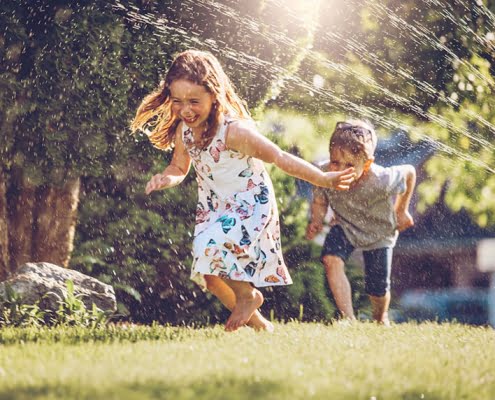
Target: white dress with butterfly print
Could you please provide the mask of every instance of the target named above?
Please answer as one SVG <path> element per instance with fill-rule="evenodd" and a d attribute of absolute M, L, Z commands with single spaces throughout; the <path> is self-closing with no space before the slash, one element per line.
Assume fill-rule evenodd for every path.
<path fill-rule="evenodd" d="M 191 157 L 196 172 L 198 185 L 198 201 L 193 246 L 193 262 L 191 278 L 204 288 L 205 282 L 203 275 L 214 275 L 239 281 L 247 281 L 258 287 L 277 285 L 287 285 L 292 283 L 281 252 L 279 217 L 272 183 L 261 160 L 227 149 L 225 143 L 225 133 L 230 120 L 224 119 L 210 145 L 204 151 L 195 147 L 192 130 L 183 123 L 182 139 Z"/>

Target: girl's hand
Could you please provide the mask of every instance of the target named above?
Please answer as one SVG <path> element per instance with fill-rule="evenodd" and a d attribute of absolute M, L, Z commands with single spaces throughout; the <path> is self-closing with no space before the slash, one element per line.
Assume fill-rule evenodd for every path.
<path fill-rule="evenodd" d="M 147 194 L 149 194 L 154 191 L 164 189 L 170 186 L 170 180 L 168 176 L 163 174 L 156 174 L 150 179 L 146 185 L 145 192 Z"/>
<path fill-rule="evenodd" d="M 329 188 L 334 188 L 338 190 L 348 190 L 350 186 L 355 180 L 356 175 L 353 168 L 349 168 L 342 171 L 328 172 L 324 172 L 324 178 L 321 186 Z"/>
<path fill-rule="evenodd" d="M 322 222 L 318 222 L 312 221 L 308 224 L 306 231 L 306 239 L 311 240 L 320 232 L 322 231 L 323 227 L 323 226 Z"/>
<path fill-rule="evenodd" d="M 414 221 L 412 217 L 409 212 L 410 211 L 400 211 L 396 210 L 397 229 L 401 232 L 405 230 L 414 225 Z"/>

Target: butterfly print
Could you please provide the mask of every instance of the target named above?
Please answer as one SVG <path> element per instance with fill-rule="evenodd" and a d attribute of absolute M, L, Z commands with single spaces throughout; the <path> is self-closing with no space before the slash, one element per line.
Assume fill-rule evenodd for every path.
<path fill-rule="evenodd" d="M 244 248 L 234 243 L 224 242 L 224 247 L 228 249 L 239 259 L 248 258 L 249 256 Z"/>
<path fill-rule="evenodd" d="M 251 168 L 246 168 L 246 169 L 240 172 L 238 176 L 241 177 L 249 177 L 253 176 L 253 172 Z"/>
<path fill-rule="evenodd" d="M 286 281 L 287 283 L 287 278 L 285 268 L 281 266 L 278 266 L 276 270 L 277 275 L 281 277 L 285 283 Z"/>
<path fill-rule="evenodd" d="M 238 176 L 241 177 L 249 177 L 253 176 L 254 172 L 252 168 L 252 157 L 248 157 L 247 160 L 247 168 L 240 172 Z"/>
<path fill-rule="evenodd" d="M 219 250 L 217 246 L 215 241 L 212 239 L 210 239 L 205 250 L 205 256 L 216 256 L 219 252 Z"/>
<path fill-rule="evenodd" d="M 266 204 L 268 201 L 268 193 L 269 195 L 268 187 L 262 184 L 260 184 L 260 190 L 261 190 L 259 194 L 255 194 L 254 196 L 255 200 L 261 204 Z"/>
<path fill-rule="evenodd" d="M 210 264 L 210 272 L 214 272 L 214 271 L 219 269 L 222 270 L 226 270 L 226 265 L 222 257 L 215 257 L 217 258 L 213 258 Z"/>
<path fill-rule="evenodd" d="M 224 233 L 228 233 L 236 223 L 236 219 L 225 215 L 217 219 L 217 222 L 220 222 L 222 225 L 222 229 Z"/>
<path fill-rule="evenodd" d="M 230 270 L 228 274 L 231 279 L 238 280 L 242 280 L 242 279 L 245 274 L 245 272 L 238 269 L 237 264 L 234 263 Z"/>
<path fill-rule="evenodd" d="M 220 152 L 226 150 L 226 147 L 222 140 L 218 139 L 217 140 L 215 144 L 211 146 L 209 151 L 215 163 L 218 163 L 220 159 Z"/>
<path fill-rule="evenodd" d="M 217 195 L 211 189 L 210 192 L 210 196 L 207 196 L 207 203 L 210 211 L 216 211 L 217 207 L 218 209 L 219 204 Z"/>
<path fill-rule="evenodd" d="M 273 283 L 277 283 L 280 282 L 280 279 L 274 275 L 270 275 L 264 278 L 265 282 Z"/>
<path fill-rule="evenodd" d="M 256 187 L 256 185 L 252 179 L 249 179 L 248 182 L 246 189 L 249 190 L 254 189 L 252 188 Z"/>
<path fill-rule="evenodd" d="M 238 152 L 234 151 L 231 150 L 230 154 L 230 158 L 241 159 L 245 158 L 247 156 L 243 154 Z"/>
<path fill-rule="evenodd" d="M 256 257 L 257 261 L 260 258 L 261 250 L 259 246 L 259 239 L 258 241 L 258 245 L 254 246 L 253 245 L 254 249 L 254 250 Z"/>
<path fill-rule="evenodd" d="M 242 238 L 239 243 L 242 246 L 251 244 L 250 236 L 246 229 L 244 225 L 241 225 Z"/>
<path fill-rule="evenodd" d="M 195 159 L 196 159 L 200 158 L 201 150 L 202 152 L 201 148 L 196 147 L 196 144 L 195 144 L 192 130 L 189 128 L 184 132 L 183 139 L 184 143 L 190 155 Z"/>
<path fill-rule="evenodd" d="M 244 220 L 250 217 L 253 213 L 254 209 L 254 205 L 250 204 L 246 201 L 245 200 L 241 200 L 240 204 L 238 206 L 235 210 L 237 214 L 239 214 L 241 220 Z"/>
<path fill-rule="evenodd" d="M 290 283 L 291 279 L 282 257 L 280 246 L 280 228 L 277 223 L 278 215 L 269 177 L 262 162 L 246 154 L 227 148 L 225 141 L 226 127 L 231 118 L 226 118 L 220 124 L 218 131 L 207 146 L 202 146 L 190 128 L 183 124 L 182 138 L 196 173 L 198 192 L 198 200 L 196 210 L 196 219 L 195 240 L 193 248 L 193 269 L 191 277 L 203 286 L 204 280 L 199 275 L 209 274 L 238 281 L 251 281 L 255 286 L 282 285 Z"/>
<path fill-rule="evenodd" d="M 245 266 L 244 269 L 245 273 L 251 277 L 253 277 L 256 271 L 256 264 L 255 262 L 251 262 Z"/>
<path fill-rule="evenodd" d="M 268 216 L 266 214 L 262 214 L 260 224 L 254 229 L 255 231 L 260 232 L 262 227 L 263 229 L 266 225 L 266 223 Z"/>
<path fill-rule="evenodd" d="M 207 177 L 211 180 L 213 180 L 213 176 L 211 173 L 211 169 L 207 164 L 203 164 L 200 168 L 200 171 Z M 199 177 L 200 175 L 198 174 L 197 176 Z"/>
<path fill-rule="evenodd" d="M 200 201 L 197 206 L 196 213 L 196 223 L 198 224 L 203 223 L 209 220 L 209 210 L 205 210 L 204 207 L 204 206 Z"/>

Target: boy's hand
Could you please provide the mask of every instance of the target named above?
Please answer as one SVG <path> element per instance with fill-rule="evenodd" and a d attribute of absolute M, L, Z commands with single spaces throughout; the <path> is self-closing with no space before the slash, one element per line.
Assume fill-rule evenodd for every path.
<path fill-rule="evenodd" d="M 145 192 L 146 194 L 150 194 L 152 192 L 157 190 L 164 189 L 170 186 L 170 181 L 169 177 L 163 174 L 156 174 L 148 181 L 145 188 Z"/>
<path fill-rule="evenodd" d="M 330 188 L 334 188 L 338 190 L 348 190 L 351 184 L 354 182 L 356 175 L 353 168 L 349 168 L 342 171 L 328 172 L 324 172 L 325 177 L 322 186 Z"/>
<path fill-rule="evenodd" d="M 311 240 L 320 232 L 322 231 L 323 227 L 323 223 L 321 222 L 317 222 L 311 221 L 308 225 L 306 231 L 306 239 Z"/>
<path fill-rule="evenodd" d="M 401 232 L 413 226 L 414 225 L 414 221 L 411 215 L 410 215 L 409 211 L 405 210 L 407 211 L 396 211 L 397 227 L 400 233 Z"/>

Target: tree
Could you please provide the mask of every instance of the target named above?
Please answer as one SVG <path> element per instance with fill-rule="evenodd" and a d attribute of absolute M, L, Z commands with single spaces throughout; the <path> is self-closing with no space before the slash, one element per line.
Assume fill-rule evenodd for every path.
<path fill-rule="evenodd" d="M 406 127 L 414 138 L 427 138 L 439 149 L 427 166 L 429 177 L 420 188 L 422 209 L 437 200 L 443 186 L 447 185 L 446 202 L 453 210 L 463 207 L 482 225 L 495 225 L 495 149 L 492 144 L 495 131 L 492 93 L 495 87 L 493 16 L 495 6 L 493 2 L 429 1 L 370 0 L 365 2 L 326 3 L 321 10 L 314 48 L 301 67 L 298 80 L 293 80 L 274 103 L 280 107 L 290 107 L 312 113 L 344 113 L 371 119 L 379 128 L 387 131 Z"/>
<path fill-rule="evenodd" d="M 151 147 L 144 136 L 130 137 L 127 127 L 140 99 L 156 87 L 174 53 L 192 47 L 211 51 L 218 56 L 241 95 L 253 108 L 262 102 L 270 88 L 286 76 L 286 67 L 295 69 L 304 57 L 304 49 L 296 48 L 287 49 L 270 39 L 273 34 L 308 44 L 312 39 L 306 26 L 292 23 L 278 8 L 263 1 L 241 2 L 188 2 L 187 13 L 183 1 L 121 1 L 110 6 L 101 0 L 5 1 L 0 6 L 0 23 L 7 28 L 0 35 L 0 57 L 6 61 L 0 65 L 0 124 L 2 141 L 0 147 L 0 271 L 3 277 L 25 261 L 49 261 L 66 266 L 71 256 L 76 223 L 79 219 L 76 256 L 71 265 L 113 284 L 127 299 L 137 318 L 159 319 L 177 304 L 182 315 L 167 316 L 168 320 L 186 319 L 192 302 L 191 284 L 187 280 L 188 239 L 186 223 L 193 215 L 187 206 L 195 197 L 195 187 L 187 184 L 159 201 L 144 199 L 139 189 L 150 175 L 163 166 L 163 162 L 152 159 L 168 158 Z M 161 302 L 166 304 L 160 309 L 150 306 Z"/>

